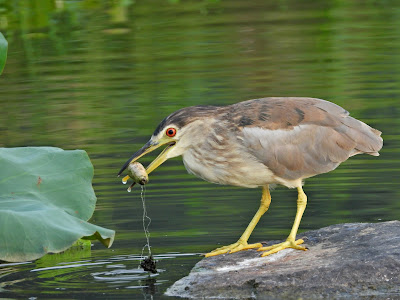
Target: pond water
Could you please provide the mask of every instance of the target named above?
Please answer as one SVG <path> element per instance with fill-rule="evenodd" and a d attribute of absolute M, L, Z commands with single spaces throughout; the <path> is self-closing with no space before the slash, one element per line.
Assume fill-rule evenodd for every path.
<path fill-rule="evenodd" d="M 95 241 L 92 249 L 44 257 L 34 262 L 0 265 L 0 296 L 10 298 L 66 298 L 113 299 L 127 297 L 134 299 L 170 299 L 162 295 L 168 286 L 188 273 L 204 252 L 237 240 L 258 207 L 261 190 L 212 185 L 188 174 L 179 158 L 167 161 L 150 176 L 145 195 L 148 214 L 152 221 L 149 228 L 151 249 L 157 260 L 159 274 L 150 275 L 138 268 L 141 252 L 146 240 L 143 232 L 141 190 L 136 186 L 130 194 L 116 175 L 123 163 L 146 141 L 160 121 L 167 115 L 180 108 L 193 105 L 223 105 L 265 96 L 306 96 L 327 99 L 344 107 L 355 117 L 382 131 L 385 144 L 380 157 L 361 155 L 350 159 L 333 172 L 307 180 L 305 188 L 309 201 L 299 232 L 345 222 L 378 222 L 399 219 L 400 77 L 400 3 L 396 1 L 261 1 L 194 1 L 164 0 L 148 1 L 118 0 L 112 1 L 12 0 L 0 2 L 0 29 L 9 41 L 9 53 L 6 68 L 0 79 L 0 147 L 54 146 L 66 149 L 83 149 L 88 152 L 95 169 L 93 184 L 98 200 L 92 223 L 116 230 L 116 239 L 112 248 L 107 249 Z M 292 224 L 296 207 L 296 191 L 278 187 L 272 193 L 272 205 L 251 236 L 251 242 L 286 238 Z M 151 154 L 141 160 L 146 166 L 157 154 Z"/>

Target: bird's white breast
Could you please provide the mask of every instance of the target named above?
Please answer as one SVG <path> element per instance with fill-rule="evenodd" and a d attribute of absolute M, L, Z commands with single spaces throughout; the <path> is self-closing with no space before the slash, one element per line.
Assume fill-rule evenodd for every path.
<path fill-rule="evenodd" d="M 254 187 L 263 186 L 269 183 L 277 183 L 271 171 L 264 165 L 256 161 L 248 155 L 240 155 L 227 149 L 219 155 L 215 155 L 217 152 L 207 152 L 200 149 L 193 148 L 186 151 L 183 155 L 183 162 L 188 172 L 210 182 L 219 184 L 240 186 L 247 187 Z"/>

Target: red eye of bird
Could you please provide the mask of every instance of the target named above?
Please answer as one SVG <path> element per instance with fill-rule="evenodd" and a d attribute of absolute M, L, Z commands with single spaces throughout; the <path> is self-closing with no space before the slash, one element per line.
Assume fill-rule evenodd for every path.
<path fill-rule="evenodd" d="M 168 137 L 172 137 L 176 135 L 176 129 L 174 128 L 169 128 L 166 130 L 166 134 Z"/>

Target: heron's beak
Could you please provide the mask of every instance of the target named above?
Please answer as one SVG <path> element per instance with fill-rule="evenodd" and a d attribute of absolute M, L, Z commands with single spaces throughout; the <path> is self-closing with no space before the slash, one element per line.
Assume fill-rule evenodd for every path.
<path fill-rule="evenodd" d="M 119 177 L 128 166 L 129 164 L 136 161 L 141 157 L 153 151 L 161 146 L 166 145 L 168 145 L 158 156 L 147 168 L 146 170 L 147 174 L 148 174 L 154 170 L 160 165 L 167 160 L 167 154 L 170 150 L 175 144 L 175 142 L 173 141 L 169 141 L 165 143 L 159 143 L 149 140 L 143 147 L 133 154 L 131 158 L 125 163 L 121 169 L 118 174 Z"/>

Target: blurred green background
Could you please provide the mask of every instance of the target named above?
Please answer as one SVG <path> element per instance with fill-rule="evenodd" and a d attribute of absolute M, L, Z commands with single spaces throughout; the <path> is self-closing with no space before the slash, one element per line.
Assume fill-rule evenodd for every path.
<path fill-rule="evenodd" d="M 400 77 L 400 2 L 388 0 L 285 1 L 163 0 L 66 1 L 60 0 L 0 0 L 0 30 L 9 41 L 8 60 L 0 82 L 0 147 L 55 146 L 67 149 L 83 149 L 87 151 L 95 167 L 94 188 L 99 200 L 92 222 L 117 231 L 116 241 L 110 250 L 96 243 L 90 251 L 79 251 L 63 256 L 48 256 L 38 261 L 21 265 L 0 265 L 0 296 L 12 298 L 25 297 L 114 299 L 118 297 L 148 298 L 154 295 L 159 299 L 168 286 L 187 273 L 201 257 L 196 255 L 236 241 L 257 209 L 261 193 L 260 189 L 245 189 L 213 185 L 187 174 L 179 157 L 168 162 L 151 175 L 146 195 L 148 213 L 152 220 L 149 230 L 153 254 L 158 255 L 160 274 L 150 278 L 136 266 L 145 242 L 142 224 L 142 203 L 138 186 L 129 194 L 116 175 L 122 165 L 147 139 L 164 116 L 182 107 L 201 104 L 224 105 L 244 100 L 269 96 L 306 96 L 326 99 L 344 107 L 355 117 L 382 131 L 385 145 L 379 158 L 363 155 L 352 158 L 333 172 L 307 180 L 305 187 L 309 202 L 299 230 L 304 231 L 344 222 L 377 222 L 399 219 Z M 286 238 L 292 224 L 296 208 L 296 191 L 278 187 L 273 191 L 271 208 L 255 229 L 251 242 Z M 146 165 L 154 158 L 155 154 L 142 159 Z"/>

